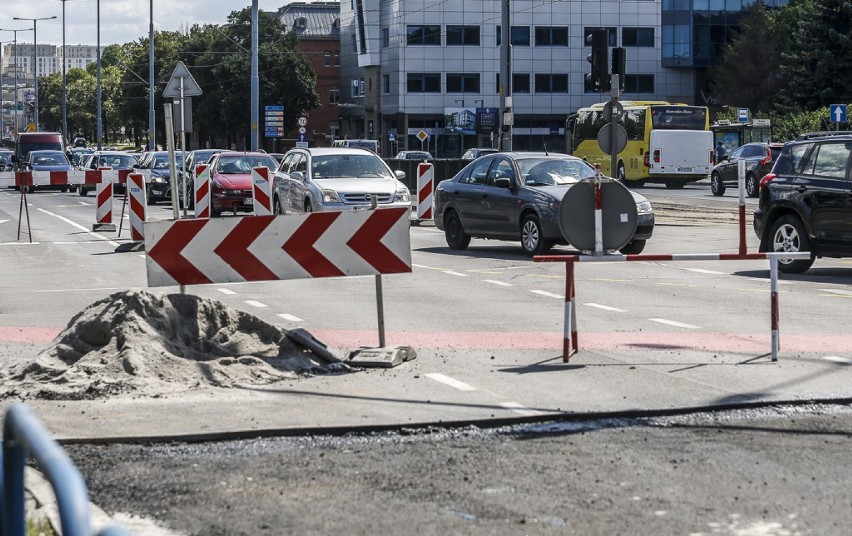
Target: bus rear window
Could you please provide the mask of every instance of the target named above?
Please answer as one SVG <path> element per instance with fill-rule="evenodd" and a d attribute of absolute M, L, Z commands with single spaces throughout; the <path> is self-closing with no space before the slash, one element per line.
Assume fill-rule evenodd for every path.
<path fill-rule="evenodd" d="M 674 130 L 707 130 L 707 109 L 703 107 L 683 106 L 651 106 L 652 120 L 653 129 Z"/>

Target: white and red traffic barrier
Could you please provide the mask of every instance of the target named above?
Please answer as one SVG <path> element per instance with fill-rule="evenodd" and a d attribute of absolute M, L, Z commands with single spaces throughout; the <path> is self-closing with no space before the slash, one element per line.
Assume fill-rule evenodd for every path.
<path fill-rule="evenodd" d="M 238 218 L 188 219 L 145 223 L 145 242 L 148 286 L 162 286 L 387 274 L 411 272 L 411 253 L 409 231 L 410 208 L 397 207 L 365 211 L 334 211 L 292 215 L 261 216 Z"/>
<path fill-rule="evenodd" d="M 210 170 L 208 164 L 202 164 L 195 167 L 195 176 L 193 184 L 193 190 L 194 212 L 196 218 L 210 218 Z"/>
<path fill-rule="evenodd" d="M 574 263 L 581 262 L 666 261 L 755 260 L 770 260 L 771 312 L 771 360 L 777 362 L 779 346 L 779 323 L 780 311 L 777 288 L 777 264 L 780 259 L 802 259 L 810 257 L 810 252 L 767 252 L 742 254 L 736 253 L 696 254 L 647 254 L 625 255 L 542 255 L 533 257 L 535 262 L 564 262 L 566 266 L 566 288 L 564 322 L 563 362 L 568 362 L 571 356 L 579 350 L 576 323 L 576 308 L 574 302 L 575 289 L 574 278 Z"/>
<path fill-rule="evenodd" d="M 255 216 L 261 216 L 272 215 L 272 183 L 269 168 L 265 167 L 252 168 L 252 175 L 253 208 Z"/>
<path fill-rule="evenodd" d="M 434 166 L 430 163 L 419 163 L 417 169 L 417 189 L 418 195 L 417 220 L 429 220 L 433 219 L 433 201 L 434 179 Z"/>
<path fill-rule="evenodd" d="M 131 240 L 136 241 L 144 241 L 144 224 L 146 220 L 146 211 L 147 205 L 146 186 L 144 176 L 138 173 L 130 173 L 127 178 L 127 194 L 129 201 L 130 209 L 129 220 L 130 218 Z"/>
<path fill-rule="evenodd" d="M 96 221 L 92 228 L 95 231 L 115 230 L 112 219 L 113 211 L 113 184 L 110 182 L 99 182 L 96 187 Z"/>

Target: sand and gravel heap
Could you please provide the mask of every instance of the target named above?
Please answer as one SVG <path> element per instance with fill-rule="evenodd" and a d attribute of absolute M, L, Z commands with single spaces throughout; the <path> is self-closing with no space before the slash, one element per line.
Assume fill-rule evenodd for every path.
<path fill-rule="evenodd" d="M 346 366 L 321 352 L 315 353 L 296 343 L 286 330 L 267 323 L 250 314 L 230 308 L 218 301 L 181 294 L 158 296 L 143 290 L 132 290 L 114 294 L 93 304 L 74 317 L 53 343 L 30 362 L 24 361 L 0 373 L 0 396 L 20 398 L 73 399 L 95 399 L 124 394 L 140 397 L 159 396 L 209 388 L 265 385 L 306 375 L 346 370 Z"/>

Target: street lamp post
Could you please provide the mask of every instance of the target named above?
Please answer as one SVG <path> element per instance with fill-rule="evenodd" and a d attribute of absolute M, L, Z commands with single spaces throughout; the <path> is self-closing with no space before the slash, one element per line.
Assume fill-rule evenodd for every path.
<path fill-rule="evenodd" d="M 29 28 L 27 29 L 0 29 L 0 31 L 6 31 L 13 32 L 14 38 L 13 42 L 14 46 L 13 52 L 15 60 L 15 72 L 14 95 L 14 112 L 15 110 L 13 128 L 17 133 L 18 127 L 18 61 L 19 63 L 17 48 L 17 32 L 22 31 L 30 31 L 34 29 Z"/>
<path fill-rule="evenodd" d="M 13 17 L 13 20 L 32 21 L 33 23 L 34 40 L 33 47 L 33 67 L 34 89 L 35 104 L 33 114 L 33 123 L 37 131 L 38 129 L 38 115 L 39 103 L 38 84 L 37 61 L 37 22 L 40 20 L 50 20 L 58 18 L 55 15 L 50 17 L 34 18 Z"/>
<path fill-rule="evenodd" d="M 62 87 L 62 134 L 66 144 L 68 140 L 67 119 L 67 80 L 66 75 L 67 66 L 65 20 L 65 5 L 68 0 L 58 0 L 62 2 Z"/>
<path fill-rule="evenodd" d="M 148 82 L 149 86 L 149 101 L 148 150 L 152 151 L 156 151 L 155 132 L 155 112 L 154 79 L 154 34 L 153 11 L 153 0 L 150 0 L 149 7 L 150 11 L 149 26 L 149 78 Z"/>
<path fill-rule="evenodd" d="M 252 0 L 252 39 L 251 46 L 252 50 L 251 67 L 251 151 L 257 151 L 259 147 L 259 86 L 258 63 L 258 45 L 259 37 L 258 14 L 258 0 Z"/>
<path fill-rule="evenodd" d="M 101 60 L 100 37 L 100 0 L 98 0 L 96 5 L 97 13 L 96 19 L 97 31 L 97 48 L 96 52 L 97 70 L 97 131 L 96 135 L 97 139 L 97 149 L 99 152 L 102 148 L 102 101 L 101 72 Z"/>

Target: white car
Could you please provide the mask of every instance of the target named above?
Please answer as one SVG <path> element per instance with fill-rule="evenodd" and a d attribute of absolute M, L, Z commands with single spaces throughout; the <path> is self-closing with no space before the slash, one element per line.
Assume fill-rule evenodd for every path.
<path fill-rule="evenodd" d="M 278 214 L 333 210 L 370 209 L 374 195 L 379 207 L 411 207 L 410 189 L 400 181 L 406 177 L 403 171 L 392 171 L 381 158 L 366 149 L 332 147 L 328 148 L 315 148 L 293 149 L 286 153 L 273 178 L 273 212 Z"/>

